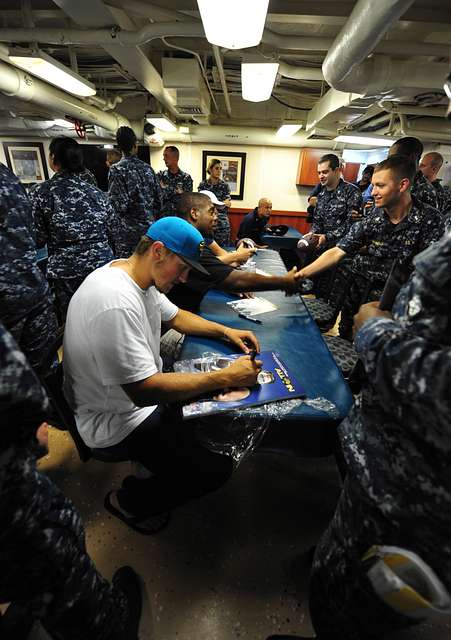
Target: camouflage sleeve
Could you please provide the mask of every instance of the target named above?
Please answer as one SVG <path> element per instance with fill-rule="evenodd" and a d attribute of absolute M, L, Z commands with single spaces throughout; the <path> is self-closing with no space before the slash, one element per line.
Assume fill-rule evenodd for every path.
<path fill-rule="evenodd" d="M 124 177 L 113 165 L 110 169 L 108 180 L 108 197 L 110 204 L 114 211 L 115 215 L 119 218 L 127 211 L 129 203 L 129 195 Z"/>
<path fill-rule="evenodd" d="M 43 198 L 42 189 L 40 189 L 33 198 L 32 203 L 32 216 L 34 221 L 36 246 L 40 248 L 46 245 L 48 241 L 48 221 L 46 218 L 46 212 L 45 202 Z"/>
<path fill-rule="evenodd" d="M 188 174 L 187 173 L 186 180 L 185 191 L 192 192 L 193 190 L 193 182 L 192 177 Z"/>
<path fill-rule="evenodd" d="M 367 321 L 359 330 L 355 339 L 355 348 L 363 359 L 367 376 L 376 390 L 385 410 L 400 418 L 407 408 L 410 416 L 417 416 L 419 420 L 409 420 L 406 428 L 415 429 L 415 423 L 424 427 L 425 415 L 431 411 L 439 422 L 451 433 L 451 425 L 449 418 L 451 411 L 451 349 L 426 340 L 410 332 L 393 320 L 382 318 L 374 318 Z"/>
<path fill-rule="evenodd" d="M 365 221 L 361 220 L 354 223 L 346 234 L 338 241 L 336 246 L 343 250 L 347 255 L 352 256 L 356 255 L 360 248 L 365 245 L 366 232 Z"/>
<path fill-rule="evenodd" d="M 314 218 L 312 223 L 311 232 L 314 233 L 319 234 L 323 234 L 324 228 L 324 224 L 322 212 L 321 210 L 316 209 L 315 212 Z"/>
<path fill-rule="evenodd" d="M 445 221 L 443 215 L 436 215 L 422 226 L 422 232 L 420 238 L 420 245 L 417 253 L 421 252 L 428 247 L 431 243 L 439 240 L 443 235 L 445 231 Z"/>
<path fill-rule="evenodd" d="M 327 240 L 337 242 L 339 239 L 344 237 L 352 226 L 351 212 L 361 207 L 363 201 L 361 193 L 359 189 L 349 186 L 346 197 L 346 212 L 341 224 L 337 226 L 334 230 L 327 233 L 326 236 Z"/>
<path fill-rule="evenodd" d="M 19 348 L 12 337 L 0 322 L 0 433 L 11 429 L 19 431 L 25 427 L 36 428 L 45 420 L 48 407 L 48 400 L 44 390 L 33 371 L 25 356 Z"/>
<path fill-rule="evenodd" d="M 155 218 L 158 218 L 162 210 L 163 204 L 163 192 L 160 183 L 155 174 L 154 175 L 154 212 Z"/>

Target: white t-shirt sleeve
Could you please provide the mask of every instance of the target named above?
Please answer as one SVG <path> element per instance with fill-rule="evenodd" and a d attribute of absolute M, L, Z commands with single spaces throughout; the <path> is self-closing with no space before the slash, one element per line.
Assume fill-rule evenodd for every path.
<path fill-rule="evenodd" d="M 159 371 L 152 351 L 147 341 L 139 315 L 135 310 L 128 308 L 115 308 L 100 312 L 89 324 L 91 350 L 103 385 L 121 385 L 139 381 L 153 375 Z"/>
<path fill-rule="evenodd" d="M 160 308 L 161 312 L 161 318 L 162 322 L 168 322 L 174 318 L 178 314 L 179 308 L 170 301 L 165 295 L 158 292 Z"/>

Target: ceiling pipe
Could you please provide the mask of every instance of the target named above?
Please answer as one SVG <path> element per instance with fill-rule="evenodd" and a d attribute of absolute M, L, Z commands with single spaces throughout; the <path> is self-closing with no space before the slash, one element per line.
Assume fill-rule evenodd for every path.
<path fill-rule="evenodd" d="M 206 38 L 201 22 L 183 22 L 162 22 L 146 25 L 138 31 L 124 30 L 115 25 L 108 29 L 83 30 L 79 29 L 24 29 L 0 28 L 0 42 L 28 42 L 32 40 L 43 43 L 63 45 L 74 44 L 139 46 L 161 37 L 183 37 Z M 332 38 L 293 36 L 284 36 L 265 29 L 262 39 L 263 43 L 279 50 L 288 50 L 328 52 L 335 42 Z M 384 41 L 371 49 L 378 53 L 382 53 L 390 55 L 411 55 L 434 56 L 449 56 L 449 43 L 424 43 L 400 41 Z M 368 24 L 372 24 L 372 20 L 367 20 Z"/>
<path fill-rule="evenodd" d="M 408 88 L 430 90 L 434 89 L 442 90 L 444 79 L 449 71 L 448 63 L 421 63 L 410 61 L 393 60 L 385 56 L 374 55 L 352 69 L 352 70 L 344 79 L 339 81 L 330 77 L 325 79 L 334 89 L 344 92 L 351 92 L 380 99 L 385 96 L 390 101 L 390 93 L 398 93 Z"/>
<path fill-rule="evenodd" d="M 371 5 L 371 16 L 368 12 L 368 0 L 358 0 L 347 21 L 338 34 L 322 65 L 324 77 L 327 83 L 335 89 L 342 90 L 341 85 L 346 77 L 350 74 L 356 66 L 363 62 L 381 40 L 394 22 L 398 20 L 412 4 L 415 0 L 379 0 Z M 411 52 L 406 47 L 405 51 Z"/>
<path fill-rule="evenodd" d="M 300 67 L 282 62 L 280 62 L 279 65 L 278 73 L 284 77 L 289 78 L 301 80 L 323 81 L 324 77 L 321 69 L 319 68 Z"/>
<path fill-rule="evenodd" d="M 229 118 L 232 116 L 232 112 L 229 94 L 225 74 L 222 59 L 221 53 L 217 45 L 212 45 L 212 48 L 216 64 L 218 71 L 222 89 L 223 91 L 225 105 L 227 114 Z"/>
<path fill-rule="evenodd" d="M 445 118 L 447 110 L 445 106 L 429 107 L 425 107 L 413 105 L 403 105 L 386 101 L 380 101 L 379 106 L 385 111 L 389 113 L 408 115 L 415 115 Z"/>
<path fill-rule="evenodd" d="M 105 112 L 98 108 L 85 103 L 61 90 L 38 79 L 10 65 L 0 61 L 0 91 L 11 97 L 15 97 L 37 104 L 50 110 L 85 122 L 100 126 L 114 132 L 121 126 L 125 125 L 130 126 L 128 119 L 115 112 Z"/>
<path fill-rule="evenodd" d="M 423 140 L 439 142 L 451 142 L 451 132 L 449 127 L 449 123 L 445 120 L 437 120 L 434 118 L 425 118 L 418 121 L 408 121 L 407 117 L 403 114 L 399 114 L 399 131 L 402 136 L 416 136 Z"/>

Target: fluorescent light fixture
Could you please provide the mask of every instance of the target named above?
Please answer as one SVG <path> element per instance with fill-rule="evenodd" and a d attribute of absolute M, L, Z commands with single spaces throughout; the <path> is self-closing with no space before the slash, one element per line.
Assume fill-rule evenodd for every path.
<path fill-rule="evenodd" d="M 53 125 L 65 128 L 70 129 L 74 128 L 74 124 L 65 119 L 56 119 L 53 121 Z"/>
<path fill-rule="evenodd" d="M 103 147 L 105 149 L 113 149 L 114 147 L 114 145 L 112 144 L 104 144 Z"/>
<path fill-rule="evenodd" d="M 242 96 L 244 100 L 255 102 L 259 102 L 267 100 L 270 98 L 279 67 L 279 63 L 241 63 L 241 70 Z"/>
<path fill-rule="evenodd" d="M 179 129 L 179 133 L 185 134 L 189 134 L 190 132 L 190 128 L 187 126 L 179 126 L 178 131 Z"/>
<path fill-rule="evenodd" d="M 333 140 L 336 142 L 340 142 L 352 144 L 360 145 L 368 147 L 388 147 L 392 145 L 394 141 L 392 138 L 384 137 L 380 136 L 360 135 L 339 135 Z"/>
<path fill-rule="evenodd" d="M 451 79 L 447 81 L 443 86 L 445 93 L 450 100 L 451 100 Z"/>
<path fill-rule="evenodd" d="M 276 137 L 287 138 L 292 136 L 299 131 L 302 127 L 302 123 L 296 123 L 288 124 L 288 123 L 280 126 L 276 133 Z"/>
<path fill-rule="evenodd" d="M 58 61 L 39 49 L 35 49 L 28 52 L 11 49 L 8 58 L 12 63 L 28 73 L 32 74 L 57 87 L 74 95 L 84 97 L 91 96 L 96 94 L 96 89 L 94 85 L 86 80 Z"/>
<path fill-rule="evenodd" d="M 207 40 L 212 44 L 229 49 L 240 49 L 257 46 L 261 41 L 267 13 L 269 0 L 227 0 L 221 3 L 215 3 L 210 0 L 198 0 L 198 6 Z"/>
<path fill-rule="evenodd" d="M 177 127 L 175 125 L 168 117 L 163 114 L 146 114 L 146 120 L 151 124 L 158 129 L 162 131 L 168 132 L 172 132 L 177 131 Z"/>

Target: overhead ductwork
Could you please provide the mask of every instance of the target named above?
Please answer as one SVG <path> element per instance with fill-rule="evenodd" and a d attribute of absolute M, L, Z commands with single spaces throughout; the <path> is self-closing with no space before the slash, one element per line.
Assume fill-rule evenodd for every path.
<path fill-rule="evenodd" d="M 394 22 L 398 20 L 412 4 L 414 0 L 382 0 L 372 3 L 370 13 L 367 0 L 358 0 L 347 21 L 338 34 L 322 65 L 324 77 L 327 83 L 335 89 L 346 91 L 358 91 L 358 89 L 349 89 L 350 82 L 344 84 L 345 79 L 351 75 L 355 76 L 354 71 L 375 49 Z M 401 43 L 404 48 L 404 52 L 408 51 L 412 54 L 411 50 L 407 48 L 405 43 Z"/>
<path fill-rule="evenodd" d="M 125 125 L 130 126 L 128 119 L 115 112 L 105 112 L 78 99 L 0 60 L 0 91 L 11 97 L 15 97 L 44 107 L 51 112 L 67 115 L 75 119 L 102 127 L 110 131 L 114 132 L 121 126 Z"/>
<path fill-rule="evenodd" d="M 322 81 L 324 78 L 323 73 L 321 69 L 317 68 L 302 67 L 288 64 L 280 61 L 278 72 L 281 76 L 288 78 L 302 80 Z"/>

